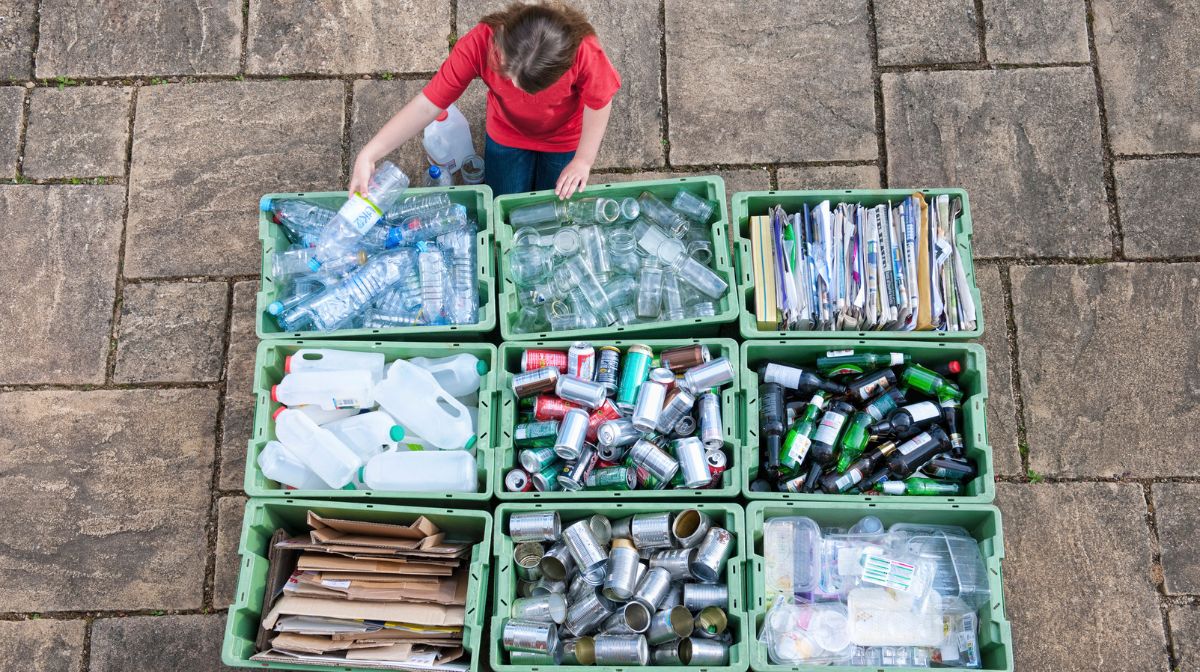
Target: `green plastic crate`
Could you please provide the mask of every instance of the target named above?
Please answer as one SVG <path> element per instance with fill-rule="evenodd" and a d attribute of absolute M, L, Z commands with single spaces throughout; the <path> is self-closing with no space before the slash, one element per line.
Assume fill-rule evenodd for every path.
<path fill-rule="evenodd" d="M 511 605 L 516 598 L 517 579 L 513 567 L 514 544 L 507 533 L 509 517 L 516 512 L 542 510 L 558 512 L 564 529 L 570 523 L 599 513 L 614 519 L 641 513 L 679 512 L 694 508 L 707 513 L 715 525 L 729 530 L 736 538 L 736 552 L 727 561 L 724 580 L 728 584 L 730 601 L 727 613 L 734 638 L 727 666 L 652 666 L 656 670 L 671 672 L 699 671 L 706 672 L 743 672 L 748 669 L 750 637 L 745 580 L 748 544 L 743 507 L 733 503 L 693 502 L 679 504 L 660 502 L 614 502 L 602 503 L 504 503 L 496 509 L 495 561 L 496 573 L 494 610 L 489 639 L 491 669 L 500 672 L 548 672 L 556 668 L 550 665 L 516 665 L 506 662 L 506 654 L 500 641 L 504 622 L 510 614 Z M 647 668 L 602 666 L 594 665 L 585 669 L 601 672 L 628 672 Z"/>
<path fill-rule="evenodd" d="M 646 499 L 735 499 L 741 490 L 741 470 L 737 468 L 737 460 L 742 453 L 737 425 L 740 412 L 737 402 L 739 355 L 737 343 L 731 339 L 676 339 L 672 340 L 650 340 L 594 341 L 592 346 L 612 345 L 624 349 L 636 343 L 647 345 L 658 354 L 661 350 L 678 346 L 697 344 L 707 344 L 713 357 L 726 356 L 735 369 L 735 380 L 722 390 L 721 403 L 725 437 L 731 464 L 723 474 L 722 488 L 696 490 L 684 489 L 618 491 L 542 492 L 508 492 L 504 486 L 504 475 L 517 465 L 517 451 L 513 445 L 513 431 L 517 423 L 518 402 L 511 385 L 513 374 L 520 372 L 521 355 L 526 349 L 539 348 L 566 350 L 576 341 L 543 341 L 506 343 L 501 346 L 496 381 L 500 421 L 493 474 L 493 488 L 500 500 L 515 500 Z"/>
<path fill-rule="evenodd" d="M 281 226 L 272 221 L 268 213 L 259 211 L 259 237 L 262 244 L 261 284 L 256 303 L 256 331 L 260 339 L 303 338 L 356 338 L 377 339 L 383 337 L 415 338 L 444 340 L 460 338 L 465 334 L 483 334 L 493 330 L 496 323 L 496 284 L 493 249 L 494 230 L 491 218 L 492 191 L 485 184 L 447 187 L 410 189 L 405 191 L 405 197 L 432 192 L 448 191 L 452 202 L 464 205 L 479 227 L 476 240 L 479 303 L 477 323 L 460 325 L 341 329 L 327 332 L 315 331 L 283 332 L 274 317 L 266 312 L 267 307 L 278 298 L 280 290 L 271 277 L 271 259 L 276 250 L 285 250 L 290 244 Z M 329 192 L 281 193 L 266 194 L 263 198 L 299 198 L 336 210 L 346 202 L 346 191 Z"/>
<path fill-rule="evenodd" d="M 960 526 L 969 531 L 977 540 L 988 570 L 991 595 L 991 602 L 979 612 L 979 643 L 983 670 L 1010 671 L 1014 669 L 1013 639 L 1010 624 L 1005 616 L 1001 563 L 1004 556 L 1004 541 L 1000 511 L 995 506 L 967 504 L 931 507 L 899 502 L 883 504 L 867 503 L 806 501 L 802 502 L 753 502 L 746 508 L 747 528 L 752 534 L 749 565 L 746 572 L 749 577 L 748 611 L 753 628 L 749 666 L 756 672 L 792 672 L 802 670 L 827 670 L 831 672 L 861 672 L 877 668 L 850 666 L 794 666 L 770 663 L 766 647 L 757 640 L 769 605 L 765 598 L 763 544 L 764 522 L 772 518 L 790 516 L 807 516 L 822 526 L 848 527 L 865 515 L 877 516 L 886 527 L 900 522 Z M 888 667 L 889 672 L 929 668 Z"/>
<path fill-rule="evenodd" d="M 981 337 L 984 327 L 981 296 L 977 286 L 972 250 L 973 224 L 968 194 L 964 189 L 943 188 L 939 189 L 919 189 L 921 193 L 929 196 L 948 195 L 962 198 L 963 211 L 956 226 L 957 245 L 963 257 L 965 274 L 974 299 L 977 313 L 976 329 L 968 331 L 841 331 L 765 331 L 758 328 L 755 312 L 754 295 L 755 289 L 752 265 L 749 220 L 751 216 L 767 215 L 774 206 L 781 205 L 788 214 L 800 211 L 804 204 L 812 206 L 824 201 L 859 203 L 870 206 L 899 201 L 919 190 L 905 189 L 806 191 L 760 191 L 735 193 L 732 200 L 735 257 L 742 302 L 739 326 L 742 336 L 747 339 L 766 338 L 810 339 L 815 338 L 883 338 L 895 340 L 950 340 L 961 341 L 976 340 Z"/>
<path fill-rule="evenodd" d="M 235 599 L 229 609 L 221 659 L 229 666 L 305 670 L 324 670 L 337 669 L 352 672 L 370 669 L 349 664 L 335 666 L 249 661 L 255 653 L 255 640 L 260 627 L 268 569 L 268 545 L 275 530 L 281 527 L 294 534 L 307 531 L 306 514 L 311 510 L 324 517 L 402 524 L 409 523 L 423 515 L 449 535 L 479 540 L 472 548 L 468 589 L 466 598 L 463 641 L 465 650 L 471 653 L 470 672 L 481 670 L 483 636 L 492 542 L 492 518 L 487 512 L 449 509 L 295 499 L 250 499 L 246 504 L 239 546 L 239 576 Z"/>
<path fill-rule="evenodd" d="M 244 487 L 247 494 L 256 497 L 293 497 L 316 498 L 448 501 L 482 503 L 491 499 L 495 422 L 496 347 L 487 343 L 417 343 L 309 340 L 291 341 L 261 341 L 257 352 L 254 381 L 255 405 L 254 431 L 248 444 Z M 271 387 L 282 379 L 285 358 L 303 348 L 321 348 L 360 352 L 382 352 L 389 364 L 396 359 L 422 356 L 436 358 L 465 352 L 473 354 L 488 365 L 488 372 L 482 379 L 479 396 L 476 454 L 479 491 L 474 493 L 451 493 L 358 490 L 290 490 L 264 476 L 257 462 L 258 455 L 269 441 L 275 439 L 273 414 L 282 404 L 271 400 Z"/>
<path fill-rule="evenodd" d="M 743 343 L 741 363 L 743 452 L 741 464 L 748 470 L 743 475 L 744 494 L 751 500 L 789 500 L 833 502 L 842 501 L 862 502 L 879 501 L 928 505 L 963 503 L 985 504 L 994 501 L 995 487 L 992 451 L 988 442 L 986 430 L 987 370 L 984 350 L 980 345 L 954 342 L 890 341 L 856 339 L 827 339 L 820 341 L 748 341 Z M 807 369 L 813 368 L 817 357 L 830 350 L 852 349 L 856 352 L 900 352 L 910 354 L 915 363 L 936 365 L 958 358 L 965 366 L 957 381 L 963 391 L 961 432 L 967 455 L 975 461 L 979 470 L 977 477 L 968 483 L 964 495 L 952 497 L 908 495 L 834 495 L 819 493 L 756 492 L 750 490 L 750 483 L 758 476 L 760 447 L 758 416 L 758 368 L 768 361 L 797 364 Z"/>
<path fill-rule="evenodd" d="M 511 281 L 508 254 L 513 248 L 514 230 L 507 221 L 509 213 L 516 208 L 557 198 L 552 190 L 501 196 L 494 201 L 494 218 L 499 246 L 501 283 L 499 300 L 501 333 L 504 340 L 521 341 L 571 338 L 577 340 L 610 338 L 620 335 L 645 335 L 654 334 L 666 336 L 714 334 L 721 324 L 734 322 L 737 318 L 738 306 L 736 274 L 730 258 L 727 229 L 728 221 L 723 180 L 715 175 L 647 181 L 589 185 L 585 193 L 575 198 L 603 196 L 613 198 L 637 197 L 646 190 L 668 201 L 682 189 L 719 204 L 719 219 L 709 224 L 713 248 L 712 270 L 729 284 L 729 290 L 717 303 L 718 311 L 716 316 L 608 327 L 534 333 L 514 333 L 512 326 L 519 312 L 516 288 Z"/>

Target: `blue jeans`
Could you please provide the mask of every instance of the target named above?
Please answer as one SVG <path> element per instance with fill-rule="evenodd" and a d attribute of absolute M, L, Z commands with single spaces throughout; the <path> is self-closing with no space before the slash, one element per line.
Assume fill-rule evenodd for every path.
<path fill-rule="evenodd" d="M 485 182 L 492 190 L 494 196 L 539 190 L 553 189 L 561 172 L 574 157 L 575 152 L 542 152 L 510 147 L 498 144 L 487 135 L 485 146 Z"/>

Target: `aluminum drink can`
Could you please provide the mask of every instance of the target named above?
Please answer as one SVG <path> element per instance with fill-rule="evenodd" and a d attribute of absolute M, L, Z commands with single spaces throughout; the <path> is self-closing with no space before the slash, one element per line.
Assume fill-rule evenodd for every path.
<path fill-rule="evenodd" d="M 724 444 L 721 411 L 718 395 L 710 391 L 701 394 L 698 400 L 699 415 L 700 437 L 708 449 L 720 449 Z"/>
<path fill-rule="evenodd" d="M 545 367 L 554 367 L 562 373 L 568 373 L 568 360 L 567 353 L 559 350 L 541 349 L 528 349 L 521 354 L 521 371 L 528 371 Z"/>
<path fill-rule="evenodd" d="M 572 344 L 569 349 L 567 355 L 567 374 L 589 381 L 594 379 L 596 364 L 596 357 L 595 350 L 591 344 L 583 341 Z"/>
<path fill-rule="evenodd" d="M 513 492 L 527 492 L 532 490 L 532 481 L 528 473 L 524 470 L 520 468 L 514 468 L 507 473 L 505 477 L 505 485 L 506 491 Z"/>
<path fill-rule="evenodd" d="M 653 352 L 649 346 L 642 344 L 637 344 L 630 346 L 620 367 L 620 375 L 616 398 L 617 406 L 623 411 L 628 412 L 632 410 L 637 399 L 639 389 L 644 381 L 648 378 L 653 358 Z"/>
<path fill-rule="evenodd" d="M 707 345 L 696 344 L 667 349 L 661 352 L 660 357 L 661 365 L 675 372 L 679 373 L 708 362 L 712 358 Z"/>
<path fill-rule="evenodd" d="M 558 431 L 559 425 L 558 421 L 539 422 L 518 424 L 514 429 L 513 442 L 514 447 L 519 449 L 547 447 L 553 447 Z"/>
<path fill-rule="evenodd" d="M 560 420 L 566 415 L 569 410 L 579 407 L 575 404 L 557 397 L 552 394 L 543 394 L 536 397 L 534 401 L 534 420 L 541 421 Z"/>
<path fill-rule="evenodd" d="M 512 379 L 511 388 L 516 396 L 522 398 L 555 391 L 560 373 L 555 367 L 543 367 L 538 369 L 515 374 Z"/>
<path fill-rule="evenodd" d="M 618 388 L 620 364 L 620 349 L 613 346 L 604 346 L 599 349 L 595 375 L 594 379 L 605 387 L 609 396 L 615 395 Z"/>
<path fill-rule="evenodd" d="M 556 383 L 555 392 L 559 398 L 579 405 L 589 409 L 596 409 L 608 399 L 604 386 L 593 381 L 579 378 L 571 375 L 565 375 L 558 378 Z"/>
<path fill-rule="evenodd" d="M 620 411 L 611 400 L 605 399 L 589 416 L 587 435 L 587 441 L 594 443 L 598 443 L 598 430 L 601 425 L 612 420 L 618 420 L 622 417 Z"/>
<path fill-rule="evenodd" d="M 604 491 L 626 491 L 635 489 L 637 481 L 636 471 L 625 466 L 612 466 L 592 470 L 586 481 L 586 489 Z"/>

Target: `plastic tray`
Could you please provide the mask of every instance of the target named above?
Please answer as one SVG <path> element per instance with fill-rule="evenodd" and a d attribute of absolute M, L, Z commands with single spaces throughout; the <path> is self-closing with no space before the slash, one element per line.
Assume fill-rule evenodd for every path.
<path fill-rule="evenodd" d="M 282 227 L 273 222 L 268 213 L 258 212 L 259 236 L 262 246 L 261 286 L 257 295 L 256 330 L 260 339 L 301 338 L 368 338 L 393 337 L 444 340 L 460 338 L 462 334 L 480 334 L 493 331 L 496 321 L 495 299 L 496 283 L 493 248 L 494 230 L 491 219 L 492 192 L 486 185 L 466 185 L 462 186 L 431 188 L 414 188 L 405 191 L 405 196 L 444 191 L 449 193 L 451 200 L 466 207 L 469 216 L 475 220 L 479 228 L 476 239 L 479 302 L 478 323 L 458 325 L 343 329 L 326 332 L 316 331 L 282 332 L 275 318 L 266 312 L 266 307 L 278 298 L 279 290 L 271 276 L 271 259 L 276 250 L 286 249 L 289 243 Z M 330 192 L 277 193 L 267 194 L 264 198 L 301 198 L 336 210 L 346 201 L 346 191 Z"/>
<path fill-rule="evenodd" d="M 741 363 L 743 452 L 743 489 L 747 498 L 753 500 L 774 500 L 853 501 L 860 502 L 881 501 L 921 505 L 961 503 L 991 503 L 996 495 L 992 453 L 986 434 L 987 367 L 983 348 L 975 344 L 952 342 L 889 341 L 858 339 L 826 339 L 798 341 L 748 341 L 743 343 Z M 964 363 L 964 369 L 957 379 L 963 391 L 961 432 L 968 456 L 976 461 L 979 471 L 978 476 L 967 484 L 966 495 L 952 497 L 905 495 L 834 495 L 819 493 L 806 494 L 750 491 L 750 483 L 758 476 L 760 445 L 758 418 L 758 368 L 767 361 L 798 364 L 811 369 L 816 358 L 827 351 L 851 349 L 857 352 L 899 352 L 911 354 L 915 363 L 939 364 L 958 358 Z"/>
<path fill-rule="evenodd" d="M 251 499 L 246 504 L 239 546 L 239 578 L 234 602 L 229 608 L 221 659 L 227 666 L 309 670 L 344 670 L 352 672 L 369 668 L 350 665 L 326 666 L 250 661 L 255 652 L 254 644 L 260 626 L 268 569 L 267 555 L 270 538 L 276 529 L 282 527 L 293 533 L 306 532 L 306 513 L 311 510 L 322 516 L 391 523 L 408 523 L 423 515 L 448 533 L 478 539 L 472 551 L 464 624 L 464 648 L 472 654 L 470 672 L 481 670 L 483 629 L 486 611 L 487 585 L 491 563 L 492 519 L 488 512 L 295 499 Z"/>
<path fill-rule="evenodd" d="M 248 444 L 244 487 L 247 495 L 259 497 L 282 497 L 446 501 L 482 503 L 491 499 L 493 481 L 490 477 L 494 459 L 496 354 L 496 347 L 487 343 L 415 343 L 311 340 L 289 341 L 261 341 L 257 352 L 254 383 L 255 401 L 254 431 Z M 479 397 L 479 424 L 477 428 L 476 457 L 479 482 L 479 493 L 450 493 L 358 490 L 290 490 L 264 476 L 256 460 L 268 441 L 275 439 L 273 413 L 282 405 L 270 399 L 271 387 L 282 379 L 285 357 L 303 348 L 322 348 L 361 352 L 382 352 L 389 363 L 396 359 L 421 356 L 436 358 L 464 352 L 473 354 L 488 365 L 489 370 L 482 380 Z"/>
<path fill-rule="evenodd" d="M 730 603 L 728 611 L 730 626 L 735 632 L 735 642 L 730 648 L 729 666 L 655 666 L 651 669 L 678 672 L 701 670 L 708 672 L 741 672 L 747 670 L 750 632 L 748 626 L 745 576 L 748 544 L 743 507 L 732 503 L 692 502 L 681 504 L 658 502 L 612 502 L 608 503 L 505 503 L 495 510 L 496 532 L 494 545 L 496 574 L 494 612 L 491 621 L 491 632 L 489 636 L 491 669 L 503 672 L 547 672 L 557 668 L 549 665 L 515 665 L 505 662 L 506 655 L 500 642 L 503 624 L 508 615 L 516 594 L 516 578 L 512 565 L 514 545 L 507 533 L 508 518 L 515 512 L 541 510 L 558 511 L 564 528 L 569 523 L 598 513 L 614 518 L 644 513 L 678 512 L 693 508 L 704 511 L 711 517 L 714 525 L 720 525 L 736 536 L 736 551 L 727 562 L 725 576 L 729 589 Z M 600 666 L 594 665 L 583 669 L 605 672 L 628 672 L 648 668 Z"/>
<path fill-rule="evenodd" d="M 735 371 L 735 381 L 722 389 L 721 400 L 725 439 L 733 463 L 723 474 L 722 488 L 696 490 L 684 489 L 613 491 L 586 490 L 577 492 L 562 491 L 544 492 L 510 492 L 505 489 L 503 480 L 506 473 L 517 465 L 517 451 L 513 445 L 513 432 L 518 414 L 518 401 L 511 388 L 512 374 L 520 372 L 520 354 L 531 347 L 566 350 L 576 341 L 542 341 L 507 343 L 501 346 L 496 381 L 500 419 L 497 431 L 496 462 L 493 471 L 493 488 L 500 500 L 657 499 L 735 499 L 742 489 L 742 471 L 737 468 L 736 460 L 744 453 L 740 450 L 741 438 L 736 425 L 740 415 L 737 401 L 739 354 L 737 343 L 731 339 L 700 339 L 644 340 L 593 341 L 592 346 L 611 345 L 624 348 L 636 343 L 648 345 L 657 353 L 666 348 L 694 344 L 707 344 L 714 358 L 724 356 L 730 359 Z"/>
<path fill-rule="evenodd" d="M 973 225 L 968 195 L 964 189 L 919 189 L 922 194 L 935 196 L 944 194 L 962 198 L 963 211 L 956 226 L 958 247 L 963 256 L 964 268 L 977 310 L 977 324 L 975 330 L 954 332 L 944 331 L 841 331 L 765 331 L 758 328 L 754 307 L 754 284 L 751 257 L 749 217 L 769 214 L 770 208 L 780 204 L 789 213 L 798 212 L 803 204 L 816 205 L 823 201 L 863 203 L 867 206 L 899 201 L 918 190 L 908 189 L 809 191 L 759 191 L 734 193 L 732 200 L 735 257 L 742 301 L 739 327 L 743 338 L 798 339 L 825 338 L 877 338 L 897 340 L 976 340 L 982 335 L 984 327 L 981 296 L 976 281 L 972 252 Z"/>
<path fill-rule="evenodd" d="M 716 316 L 610 327 L 533 333 L 513 333 L 512 326 L 519 310 L 515 288 L 510 279 L 508 255 L 513 246 L 514 229 L 507 222 L 508 213 L 519 207 L 556 198 L 552 190 L 501 196 L 495 199 L 493 213 L 499 246 L 501 283 L 499 300 L 501 333 L 504 340 L 523 341 L 571 338 L 578 340 L 612 338 L 620 336 L 657 334 L 667 336 L 713 334 L 721 324 L 735 322 L 739 308 L 737 276 L 731 261 L 727 230 L 728 221 L 723 180 L 717 175 L 624 183 L 589 185 L 582 197 L 602 196 L 612 198 L 637 197 L 646 190 L 669 201 L 681 188 L 719 204 L 719 218 L 709 225 L 713 244 L 712 270 L 730 285 L 727 293 L 717 303 L 718 311 Z"/>
<path fill-rule="evenodd" d="M 989 573 L 991 602 L 979 612 L 979 640 L 983 670 L 1005 671 L 1014 670 L 1013 638 L 1010 624 L 1005 616 L 1001 564 L 1004 554 L 1004 541 L 1000 510 L 989 505 L 920 506 L 905 502 L 871 503 L 806 501 L 802 502 L 752 502 L 747 508 L 747 529 L 751 531 L 750 561 L 746 572 L 749 577 L 748 610 L 753 627 L 750 661 L 751 668 L 757 672 L 785 672 L 820 669 L 835 672 L 860 672 L 878 668 L 849 666 L 793 666 L 770 663 L 765 646 L 756 641 L 769 605 L 765 601 L 764 562 L 762 554 L 763 525 L 766 520 L 784 516 L 807 516 L 822 526 L 849 526 L 865 515 L 880 517 L 885 527 L 901 522 L 962 526 L 977 539 Z M 908 668 L 882 668 L 887 670 L 914 669 Z"/>

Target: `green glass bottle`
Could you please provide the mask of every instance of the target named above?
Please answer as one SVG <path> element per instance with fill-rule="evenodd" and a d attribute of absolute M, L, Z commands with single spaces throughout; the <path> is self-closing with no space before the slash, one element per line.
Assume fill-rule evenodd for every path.
<path fill-rule="evenodd" d="M 857 366 L 865 369 L 889 366 L 900 366 L 910 362 L 912 356 L 902 353 L 895 352 L 887 353 L 857 353 L 850 352 L 834 352 L 818 358 L 816 362 L 817 369 L 823 373 L 845 366 Z"/>
<path fill-rule="evenodd" d="M 836 466 L 837 473 L 841 474 L 856 460 L 862 455 L 871 436 L 867 429 L 873 422 L 873 417 L 865 411 L 858 411 L 848 425 L 841 439 L 839 455 Z"/>
<path fill-rule="evenodd" d="M 885 494 L 896 495 L 956 496 L 960 494 L 960 484 L 940 481 L 925 478 L 915 477 L 899 481 L 884 481 L 877 486 L 878 490 Z"/>
<path fill-rule="evenodd" d="M 903 385 L 939 399 L 946 399 L 961 400 L 963 395 L 958 386 L 944 378 L 935 372 L 918 364 L 911 364 L 905 368 L 901 374 L 900 381 Z"/>
<path fill-rule="evenodd" d="M 826 394 L 818 390 L 804 409 L 801 416 L 793 425 L 786 434 L 780 453 L 780 478 L 786 478 L 798 473 L 811 445 L 811 437 L 816 428 L 816 421 L 826 403 Z"/>

